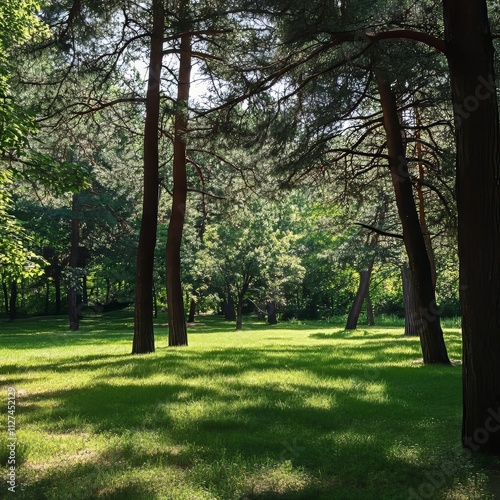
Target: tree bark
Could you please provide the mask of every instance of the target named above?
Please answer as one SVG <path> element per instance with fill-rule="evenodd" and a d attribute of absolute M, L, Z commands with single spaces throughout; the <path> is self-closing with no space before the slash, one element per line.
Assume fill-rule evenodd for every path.
<path fill-rule="evenodd" d="M 227 289 L 227 301 L 224 302 L 224 310 L 225 320 L 228 321 L 235 321 L 236 319 L 236 314 L 234 300 L 233 295 L 231 289 L 231 288 L 228 284 Z"/>
<path fill-rule="evenodd" d="M 236 308 L 236 330 L 241 330 L 242 328 L 242 316 L 243 302 L 243 298 L 238 298 L 238 300 Z"/>
<path fill-rule="evenodd" d="M 57 265 L 54 269 L 54 280 L 55 298 L 56 314 L 59 315 L 61 314 L 61 269 L 59 265 Z"/>
<path fill-rule="evenodd" d="M 419 336 L 419 330 L 422 323 L 422 319 L 419 310 L 419 305 L 416 294 L 416 288 L 412 278 L 412 274 L 408 265 L 404 264 L 401 271 L 402 277 L 403 296 L 405 317 L 405 327 L 404 336 Z"/>
<path fill-rule="evenodd" d="M 18 293 L 17 286 L 17 281 L 14 279 L 12 279 L 11 284 L 9 306 L 9 318 L 12 322 L 16 319 L 17 313 L 17 297 Z"/>
<path fill-rule="evenodd" d="M 181 278 L 181 247 L 187 197 L 186 154 L 186 144 L 188 128 L 188 104 L 191 76 L 191 35 L 188 33 L 181 35 L 178 91 L 177 96 L 177 108 L 175 117 L 173 173 L 173 191 L 172 208 L 166 243 L 166 280 L 169 335 L 169 346 L 179 346 L 188 345 L 188 341 Z M 181 0 L 179 9 L 182 16 L 187 9 L 188 0 Z"/>
<path fill-rule="evenodd" d="M 373 308 L 371 299 L 370 297 L 369 288 L 368 288 L 365 296 L 367 312 L 368 325 L 371 326 L 375 326 L 375 321 Z"/>
<path fill-rule="evenodd" d="M 190 302 L 190 306 L 189 310 L 188 321 L 189 323 L 193 323 L 195 321 L 196 309 L 196 300 L 192 297 L 191 296 Z"/>
<path fill-rule="evenodd" d="M 277 313 L 276 302 L 272 301 L 269 301 L 267 305 L 268 323 L 269 324 L 274 325 L 278 323 L 277 318 Z"/>
<path fill-rule="evenodd" d="M 473 451 L 500 453 L 500 428 L 498 424 L 500 403 L 500 287 L 500 130 L 494 66 L 494 50 L 488 20 L 486 0 L 443 0 L 448 63 L 450 70 L 456 132 L 457 158 L 458 241 L 460 265 L 460 296 L 462 312 L 463 359 L 463 406 L 462 443 Z"/>
<path fill-rule="evenodd" d="M 2 281 L 3 294 L 4 298 L 4 304 L 5 312 L 7 315 L 8 317 L 9 313 L 9 297 L 7 283 L 4 281 Z"/>
<path fill-rule="evenodd" d="M 370 279 L 374 263 L 374 260 L 372 259 L 367 269 L 360 272 L 360 280 L 358 288 L 357 293 L 352 306 L 349 313 L 345 330 L 353 330 L 357 328 L 357 324 L 362 307 L 369 290 Z"/>
<path fill-rule="evenodd" d="M 237 295 L 236 316 L 236 330 L 242 330 L 242 314 L 244 301 L 245 297 L 250 285 L 251 279 L 247 276 L 245 276 L 242 286 Z"/>
<path fill-rule="evenodd" d="M 450 364 L 440 324 L 439 313 L 437 309 L 430 265 L 424 240 L 420 226 L 407 165 L 405 157 L 405 148 L 403 144 L 396 100 L 391 88 L 388 75 L 378 68 L 374 70 L 381 99 L 384 123 L 386 132 L 389 157 L 389 165 L 396 201 L 397 207 L 403 230 L 403 239 L 408 257 L 422 320 L 419 326 L 420 341 L 425 364 L 436 363 Z"/>
<path fill-rule="evenodd" d="M 78 267 L 79 254 L 80 226 L 80 222 L 76 215 L 76 195 L 73 195 L 72 209 L 73 213 L 73 217 L 71 223 L 71 247 L 69 259 L 69 267 L 74 270 Z M 71 279 L 74 283 L 70 283 L 68 294 L 68 307 L 70 330 L 75 331 L 79 330 L 78 296 L 78 293 L 75 281 L 76 281 L 75 275 L 72 275 Z"/>
<path fill-rule="evenodd" d="M 435 290 L 437 278 L 435 256 L 425 214 L 425 199 L 423 190 L 424 174 L 423 153 L 420 132 L 418 127 L 415 135 L 416 141 L 417 157 L 419 161 L 418 167 L 419 169 L 419 180 L 417 185 L 417 189 L 419 212 L 419 220 L 431 268 L 431 273 L 433 285 Z M 420 114 L 417 106 L 414 108 L 417 127 L 421 125 Z"/>
<path fill-rule="evenodd" d="M 143 163 L 144 185 L 141 226 L 140 231 L 137 258 L 134 333 L 132 354 L 142 354 L 154 352 L 155 348 L 154 339 L 153 313 L 153 282 L 154 252 L 156 244 L 159 178 L 158 170 L 159 162 L 159 136 L 158 132 L 160 105 L 160 83 L 163 54 L 164 16 L 163 0 L 153 0 L 152 10 L 153 14 L 153 27 L 151 38 L 148 85 L 146 97 L 146 114 L 144 132 L 144 159 Z"/>

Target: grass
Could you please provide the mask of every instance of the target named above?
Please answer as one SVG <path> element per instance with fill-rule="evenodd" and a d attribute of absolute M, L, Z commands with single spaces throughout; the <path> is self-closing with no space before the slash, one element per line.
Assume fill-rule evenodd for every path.
<path fill-rule="evenodd" d="M 319 322 L 270 326 L 249 321 L 242 332 L 233 332 L 233 325 L 211 317 L 200 318 L 199 324 L 190 328 L 190 347 L 168 349 L 165 328 L 157 327 L 157 352 L 151 355 L 130 357 L 133 321 L 129 314 L 119 313 L 84 319 L 80 333 L 68 333 L 65 317 L 0 323 L 1 358 L 0 371 L 2 421 L 6 422 L 8 385 L 18 389 L 16 416 L 18 497 L 24 499 L 186 499 L 406 499 L 410 498 L 467 499 L 494 498 L 493 476 L 500 467 L 496 458 L 468 456 L 459 445 L 461 410 L 461 367 L 424 366 L 416 361 L 421 356 L 418 340 L 402 337 L 402 327 L 364 328 L 348 333 L 342 327 Z M 460 359 L 459 329 L 446 329 L 446 339 L 451 358 Z M 7 426 L 0 434 L 0 464 L 5 478 L 6 471 Z M 7 492 L 6 482 L 0 485 L 0 498 Z"/>

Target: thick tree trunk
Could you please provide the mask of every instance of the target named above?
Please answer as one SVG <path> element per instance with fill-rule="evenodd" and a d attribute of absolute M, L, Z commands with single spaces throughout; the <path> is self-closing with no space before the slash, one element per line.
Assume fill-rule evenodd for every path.
<path fill-rule="evenodd" d="M 422 320 L 419 309 L 419 303 L 416 294 L 416 288 L 412 278 L 412 274 L 408 265 L 404 264 L 401 271 L 402 277 L 402 283 L 405 318 L 405 327 L 404 336 L 419 336 L 419 331 L 423 320 Z"/>
<path fill-rule="evenodd" d="M 178 90 L 177 97 L 177 108 L 175 119 L 173 173 L 173 191 L 172 208 L 166 243 L 166 275 L 169 336 L 169 346 L 182 346 L 188 344 L 187 332 L 181 278 L 181 247 L 187 196 L 186 155 L 186 144 L 188 128 L 188 104 L 191 76 L 191 37 L 188 33 L 181 36 Z M 179 8 L 182 16 L 188 5 L 188 0 L 181 0 Z"/>
<path fill-rule="evenodd" d="M 450 363 L 447 353 L 436 304 L 430 264 L 424 240 L 420 226 L 407 165 L 405 157 L 405 148 L 402 140 L 401 129 L 395 96 L 392 91 L 388 77 L 382 70 L 376 68 L 375 73 L 381 100 L 388 147 L 390 169 L 397 207 L 403 230 L 403 239 L 408 257 L 422 320 L 419 326 L 419 331 L 424 363 Z"/>
<path fill-rule="evenodd" d="M 268 324 L 274 325 L 278 323 L 277 318 L 277 313 L 276 302 L 272 301 L 269 301 L 267 305 Z"/>
<path fill-rule="evenodd" d="M 364 302 L 369 290 L 369 286 L 371 274 L 373 267 L 374 261 L 372 260 L 369 265 L 367 269 L 360 272 L 360 280 L 358 290 L 352 306 L 349 313 L 345 330 L 353 330 L 357 328 L 357 324 L 362 308 Z"/>
<path fill-rule="evenodd" d="M 78 292 L 76 287 L 75 276 L 72 276 L 73 283 L 71 283 L 68 292 L 68 307 L 70 330 L 75 331 L 79 330 Z M 72 231 L 71 232 L 71 249 L 69 259 L 69 267 L 74 270 L 78 267 L 79 253 L 79 242 L 80 238 L 79 234 L 80 230 L 80 223 L 79 219 L 75 217 L 75 213 L 71 222 Z M 76 194 L 73 197 L 73 212 L 75 212 L 76 200 Z"/>
<path fill-rule="evenodd" d="M 160 82 L 163 54 L 164 16 L 163 0 L 153 0 L 153 28 L 151 36 L 150 61 L 149 68 L 148 87 L 146 97 L 146 114 L 144 132 L 144 184 L 142 216 L 137 257 L 134 333 L 132 354 L 141 354 L 154 352 L 155 348 L 154 339 L 153 313 L 153 282 L 154 252 L 156 244 L 159 178 L 158 170 L 159 158 L 159 137 L 158 133 L 160 104 Z"/>
<path fill-rule="evenodd" d="M 445 32 L 448 49 L 447 56 L 450 69 L 457 144 L 457 200 L 459 227 L 458 236 L 460 267 L 460 295 L 462 311 L 463 361 L 463 417 L 462 438 L 464 446 L 476 451 L 500 453 L 500 269 L 500 131 L 494 67 L 494 51 L 488 23 L 487 4 L 486 0 L 443 0 Z"/>
<path fill-rule="evenodd" d="M 228 321 L 235 321 L 236 319 L 236 314 L 234 300 L 232 292 L 230 286 L 228 286 L 227 289 L 227 301 L 224 302 L 224 310 L 225 320 Z"/>
<path fill-rule="evenodd" d="M 17 281 L 14 279 L 12 279 L 11 284 L 10 294 L 9 307 L 9 319 L 12 321 L 16 319 L 17 313 L 17 294 L 18 296 Z"/>

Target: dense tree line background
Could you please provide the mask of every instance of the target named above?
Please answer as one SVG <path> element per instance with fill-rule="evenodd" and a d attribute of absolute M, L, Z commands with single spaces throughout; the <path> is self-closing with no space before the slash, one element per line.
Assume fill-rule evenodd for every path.
<path fill-rule="evenodd" d="M 1 47 L 0 64 L 1 122 L 0 267 L 5 315 L 68 313 L 71 330 L 78 330 L 81 316 L 135 304 L 134 354 L 154 351 L 153 316 L 167 310 L 169 345 L 188 345 L 186 321 L 194 321 L 196 312 L 223 314 L 241 329 L 244 312 L 254 312 L 267 321 L 344 317 L 353 329 L 360 319 L 372 323 L 381 314 L 405 316 L 407 335 L 420 335 L 424 363 L 449 363 L 439 317 L 463 314 L 465 413 L 463 442 L 467 445 L 489 409 L 500 402 L 495 360 L 500 356 L 498 186 L 500 156 L 494 46 L 499 37 L 500 9 L 496 3 L 476 0 L 365 2 L 330 1 L 296 2 L 154 0 L 150 2 L 75 0 L 43 3 L 7 1 L 0 7 Z M 498 447 L 500 432 L 483 448 Z M 478 392 L 477 382 L 484 376 L 488 383 Z M 477 392 L 473 410 L 466 402 Z"/>

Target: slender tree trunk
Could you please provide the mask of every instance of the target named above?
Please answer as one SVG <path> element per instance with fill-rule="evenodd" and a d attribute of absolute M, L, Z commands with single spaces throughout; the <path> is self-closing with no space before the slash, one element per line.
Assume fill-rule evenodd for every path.
<path fill-rule="evenodd" d="M 189 310 L 188 321 L 189 323 L 193 323 L 195 321 L 196 307 L 196 300 L 192 297 L 191 296 L 190 302 L 190 306 Z"/>
<path fill-rule="evenodd" d="M 108 303 L 110 299 L 110 290 L 111 286 L 110 279 L 108 278 L 106 278 L 106 293 L 105 302 Z"/>
<path fill-rule="evenodd" d="M 169 341 L 169 346 L 182 346 L 188 344 L 187 332 L 181 278 L 181 247 L 187 197 L 186 154 L 186 144 L 188 128 L 188 104 L 191 76 L 191 34 L 185 34 L 181 36 L 180 53 L 179 78 L 177 100 L 177 109 L 175 119 L 173 173 L 173 191 L 172 208 L 166 243 L 166 274 Z M 188 0 L 181 0 L 180 5 L 181 16 L 187 10 Z"/>
<path fill-rule="evenodd" d="M 12 279 L 11 284 L 10 294 L 9 309 L 9 319 L 12 321 L 16 319 L 17 313 L 17 297 L 18 293 L 17 282 L 15 279 Z"/>
<path fill-rule="evenodd" d="M 76 195 L 74 195 L 72 204 L 73 216 L 71 223 L 71 249 L 69 259 L 69 267 L 74 270 L 78 267 L 79 255 L 79 242 L 80 238 L 79 234 L 80 230 L 80 222 L 76 215 Z M 72 279 L 73 283 L 71 283 L 68 292 L 68 308 L 70 328 L 71 331 L 75 331 L 79 330 L 78 296 L 77 288 L 75 283 L 76 279 L 73 274 Z"/>
<path fill-rule="evenodd" d="M 55 299 L 56 315 L 60 315 L 61 313 L 61 269 L 58 264 L 54 269 L 54 279 Z"/>
<path fill-rule="evenodd" d="M 368 293 L 370 280 L 371 275 L 374 263 L 374 260 L 372 259 L 367 269 L 360 272 L 360 280 L 358 290 L 352 306 L 349 313 L 345 330 L 352 330 L 356 329 L 359 317 L 363 304 Z"/>
<path fill-rule="evenodd" d="M 269 301 L 267 305 L 268 324 L 274 325 L 278 323 L 277 318 L 277 313 L 276 302 L 274 301 Z"/>
<path fill-rule="evenodd" d="M 370 296 L 369 289 L 368 287 L 367 292 L 365 297 L 366 303 L 367 313 L 368 325 L 371 326 L 375 326 L 375 321 L 372 303 Z"/>
<path fill-rule="evenodd" d="M 456 131 L 457 155 L 457 175 L 458 241 L 460 265 L 460 296 L 462 312 L 463 359 L 463 415 L 462 440 L 464 445 L 474 451 L 500 454 L 500 427 L 499 422 L 500 400 L 500 146 L 500 131 L 494 67 L 494 51 L 488 21 L 487 2 L 483 0 L 443 0 L 444 17 Z"/>
<path fill-rule="evenodd" d="M 416 289 L 416 293 L 422 320 L 420 324 L 419 331 L 424 363 L 450 363 L 445 345 L 436 303 L 430 264 L 420 226 L 407 165 L 405 157 L 405 148 L 402 140 L 401 129 L 395 96 L 392 91 L 388 77 L 382 70 L 376 68 L 375 73 L 381 99 L 384 122 L 387 138 L 390 171 L 399 215 L 403 229 L 403 239 Z"/>
<path fill-rule="evenodd" d="M 46 281 L 45 300 L 44 311 L 44 315 L 46 315 L 46 317 L 49 313 L 50 297 L 50 283 L 48 278 Z"/>
<path fill-rule="evenodd" d="M 237 295 L 236 318 L 236 330 L 242 330 L 242 315 L 244 300 L 252 279 L 246 276 L 243 281 L 242 287 L 239 291 Z"/>
<path fill-rule="evenodd" d="M 2 283 L 2 284 L 4 300 L 4 304 L 5 312 L 8 316 L 9 314 L 9 297 L 7 284 L 4 280 Z"/>
<path fill-rule="evenodd" d="M 88 305 L 88 292 L 87 281 L 87 277 L 85 274 L 82 278 L 82 302 L 86 305 Z"/>
<path fill-rule="evenodd" d="M 424 176 L 423 154 L 420 130 L 417 128 L 415 136 L 417 142 L 416 143 L 417 157 L 419 161 L 418 167 L 419 169 L 419 180 L 417 185 L 417 189 L 419 212 L 419 220 L 431 268 L 432 281 L 435 289 L 437 278 L 435 256 L 425 214 L 425 200 L 423 188 Z M 420 113 L 417 106 L 414 108 L 417 127 L 421 125 Z"/>
<path fill-rule="evenodd" d="M 408 265 L 404 264 L 401 271 L 402 275 L 402 280 L 403 296 L 405 315 L 405 327 L 404 336 L 419 336 L 419 331 L 423 320 L 422 319 L 419 310 L 419 304 L 416 293 L 416 287 L 412 278 L 412 274 Z"/>
<path fill-rule="evenodd" d="M 236 330 L 241 330 L 242 328 L 242 317 L 243 301 L 243 297 L 239 297 L 237 302 L 236 311 Z"/>
<path fill-rule="evenodd" d="M 134 333 L 132 354 L 141 354 L 154 352 L 153 301 L 153 274 L 157 227 L 159 176 L 158 172 L 159 158 L 159 136 L 158 132 L 160 105 L 160 82 L 163 54 L 164 18 L 163 0 L 153 0 L 153 27 L 151 39 L 148 87 L 146 97 L 146 114 L 144 132 L 144 184 L 142 216 L 137 257 Z"/>

